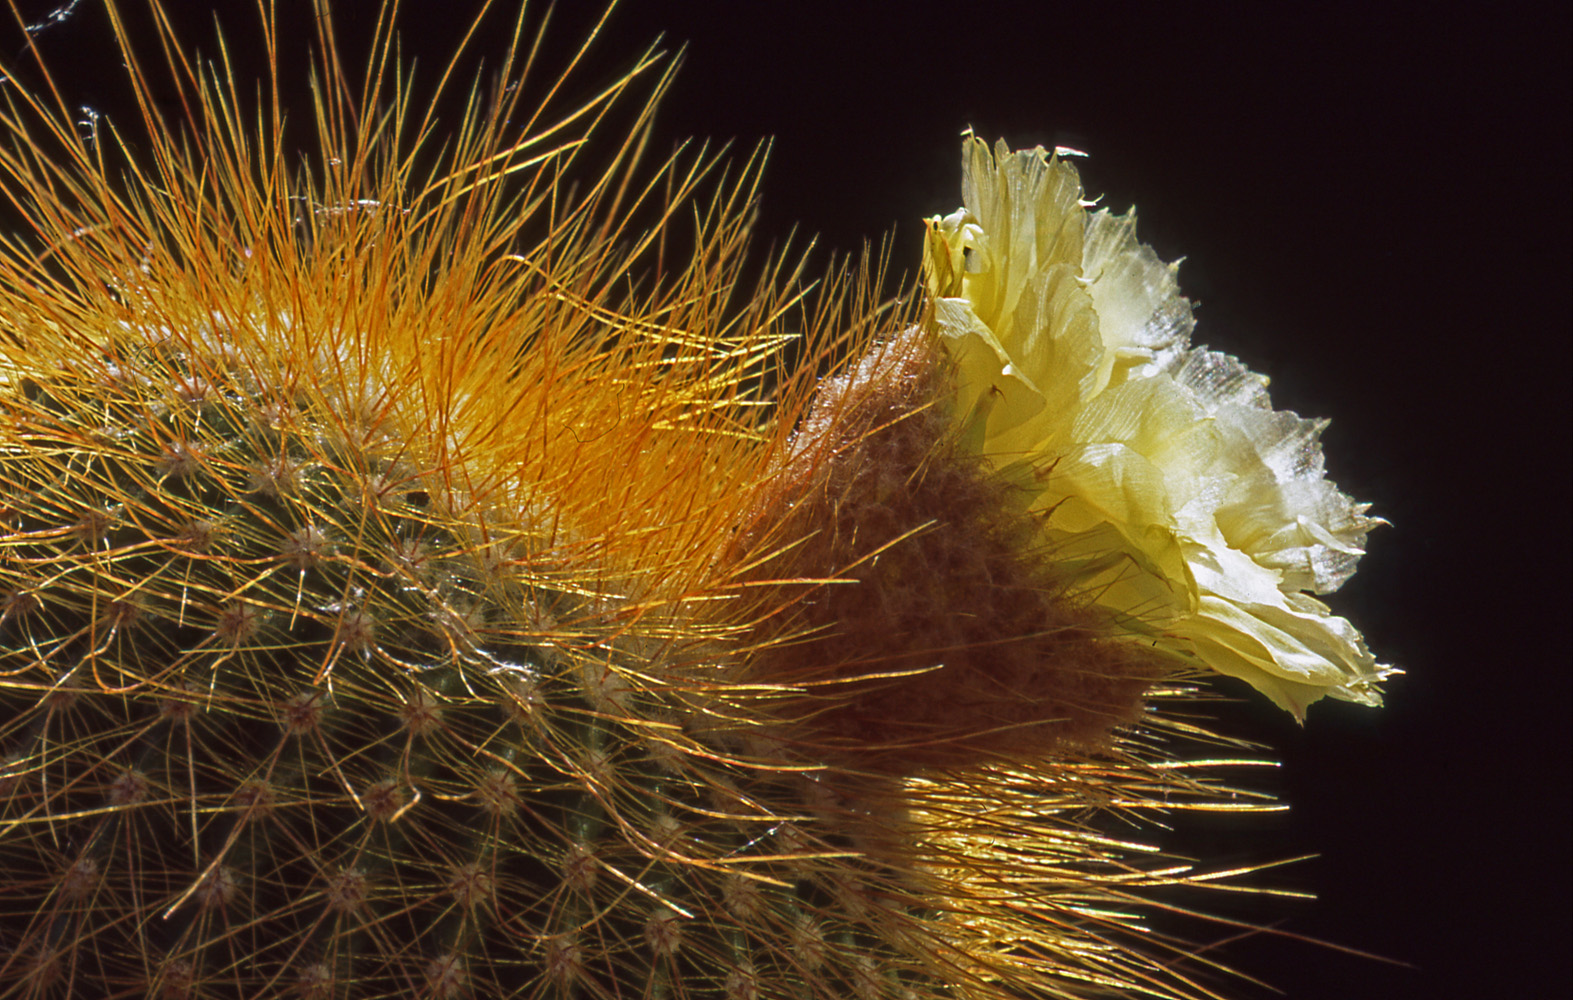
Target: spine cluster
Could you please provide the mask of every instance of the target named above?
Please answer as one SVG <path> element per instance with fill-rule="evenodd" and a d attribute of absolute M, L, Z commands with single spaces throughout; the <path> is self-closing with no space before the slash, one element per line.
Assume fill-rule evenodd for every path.
<path fill-rule="evenodd" d="M 788 810 L 801 791 L 778 759 L 749 755 L 750 708 L 705 686 L 717 650 L 628 626 L 618 594 L 591 592 L 582 566 L 565 575 L 547 541 L 511 520 L 455 515 L 438 471 L 406 463 L 376 428 L 231 367 L 226 359 L 163 344 L 26 380 L 5 398 L 3 616 L 0 662 L 0 935 L 0 994 L 43 997 L 85 990 L 168 996 L 603 996 L 631 986 L 689 996 L 886 996 L 917 974 L 918 958 L 887 932 L 915 920 L 884 875 L 836 843 L 832 829 L 799 829 Z"/>
<path fill-rule="evenodd" d="M 1110 621 L 1064 590 L 1034 543 L 1036 528 L 1004 480 L 990 474 L 978 458 L 957 447 L 946 369 L 930 334 L 915 324 L 868 351 L 842 375 L 826 380 L 764 491 L 745 544 L 778 553 L 763 565 L 765 574 L 783 580 L 780 612 L 758 626 L 772 639 L 748 660 L 748 677 L 789 685 L 803 693 L 792 701 L 793 729 L 812 753 L 863 769 L 909 775 L 922 769 L 1108 749 L 1115 728 L 1138 720 L 1144 694 L 1167 671 L 1132 647 L 1109 642 Z"/>
<path fill-rule="evenodd" d="M 1012 272 L 1002 241 L 988 258 L 984 215 L 939 228 L 946 282 L 904 313 L 843 272 L 812 291 L 785 258 L 743 285 L 755 171 L 715 182 L 703 157 L 639 168 L 651 107 L 593 155 L 568 126 L 591 126 L 650 69 L 647 59 L 581 109 L 522 106 L 525 45 L 502 59 L 496 95 L 472 98 L 449 144 L 413 120 L 390 36 L 379 35 L 367 94 L 331 59 L 318 92 L 316 160 L 298 172 L 276 107 L 250 113 L 244 85 L 184 53 L 165 16 L 157 19 L 186 118 L 167 123 L 113 9 L 145 134 L 108 152 L 77 133 L 69 109 L 17 84 L 0 115 L 0 188 L 30 232 L 0 246 L 0 998 L 458 997 L 899 1000 L 1218 996 L 1186 971 L 1193 949 L 1143 917 L 1213 877 L 1113 829 L 1182 809 L 1274 809 L 1226 780 L 1214 747 L 1187 764 L 1185 739 L 1208 737 L 1168 707 L 1193 696 L 1135 620 L 1089 581 L 1142 562 L 1123 550 L 1056 549 L 1077 480 L 1054 458 L 1004 465 L 978 445 L 1013 406 L 1045 425 L 1065 415 L 1018 392 L 1021 373 L 983 319 L 1042 347 L 984 293 Z M 1080 304 L 1076 263 L 1056 260 L 1052 286 Z M 1065 328 L 1090 344 L 1097 322 L 1081 305 Z M 961 383 L 980 360 L 1000 385 Z M 521 139 L 517 122 L 562 124 Z"/>

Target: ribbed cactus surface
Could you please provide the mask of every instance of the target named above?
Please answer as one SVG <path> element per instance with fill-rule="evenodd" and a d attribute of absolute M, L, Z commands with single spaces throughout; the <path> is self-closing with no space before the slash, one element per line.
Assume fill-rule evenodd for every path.
<path fill-rule="evenodd" d="M 1189 613 L 1182 547 L 1172 529 L 1098 520 L 1169 515 L 1134 489 L 1101 508 L 1053 492 L 1103 480 L 1055 455 L 988 452 L 989 435 L 1054 424 L 1031 409 L 1064 385 L 1086 392 L 1182 356 L 1181 334 L 1099 361 L 1094 277 L 1080 277 L 1080 215 L 1026 226 L 1036 188 L 1002 186 L 993 208 L 931 225 L 931 289 L 888 307 L 868 273 L 841 272 L 814 289 L 782 258 L 743 283 L 756 164 L 728 181 L 701 155 L 640 167 L 652 106 L 634 107 L 607 138 L 595 126 L 653 64 L 646 59 L 580 109 L 526 106 L 522 42 L 447 134 L 418 118 L 383 31 L 364 92 L 333 58 L 316 90 L 317 147 L 301 168 L 276 108 L 220 62 L 208 69 L 158 20 L 183 117 L 166 121 L 114 5 L 109 6 L 144 118 L 83 133 L 52 85 L 15 86 L 0 116 L 0 185 L 28 231 L 0 247 L 0 998 L 714 998 L 718 1000 L 899 1000 L 1218 996 L 1184 943 L 1142 916 L 1213 880 L 1130 832 L 1148 816 L 1190 808 L 1249 812 L 1273 803 L 1225 784 L 1215 748 L 1185 762 L 1197 725 L 1167 710 L 1201 668 L 1176 623 L 1107 597 L 1134 580 Z M 1054 181 L 1055 212 L 1080 212 L 1078 182 L 1057 159 L 1001 151 L 999 165 Z M 986 243 L 995 214 L 1021 222 L 1016 245 Z M 1053 279 L 1027 294 L 1005 285 L 1049 261 Z M 1178 316 L 1172 278 L 1135 284 Z M 1135 250 L 1101 273 L 1143 276 L 1150 263 Z M 1327 609 L 1295 594 L 1294 612 L 1319 628 Z M 1078 523 L 1074 546 L 1055 535 L 1062 505 Z M 1351 572 L 1360 520 L 1337 542 Z M 1195 465 L 1226 447 L 1178 449 Z M 1079 434 L 1089 421 L 1039 406 Z"/>
<path fill-rule="evenodd" d="M 704 650 L 618 626 L 619 597 L 586 589 L 584 567 L 538 566 L 549 544 L 521 524 L 457 517 L 437 499 L 447 491 L 436 472 L 405 463 L 364 410 L 346 419 L 344 401 L 295 396 L 216 355 L 192 352 L 188 339 L 14 384 L 6 400 L 3 678 L 3 875 L 4 982 L 24 996 L 104 989 L 162 995 L 452 996 L 560 989 L 568 996 L 616 995 L 634 982 L 652 995 L 757 996 L 756 977 L 801 980 L 800 995 L 886 995 L 903 962 L 847 909 L 824 909 L 836 893 L 874 897 L 879 879 L 852 859 L 823 859 L 802 879 L 781 855 L 834 851 L 827 844 L 782 846 L 787 819 L 768 805 L 788 779 L 726 759 L 740 741 L 701 743 L 687 730 L 713 710 L 715 731 L 743 726 L 681 679 L 699 673 Z"/>

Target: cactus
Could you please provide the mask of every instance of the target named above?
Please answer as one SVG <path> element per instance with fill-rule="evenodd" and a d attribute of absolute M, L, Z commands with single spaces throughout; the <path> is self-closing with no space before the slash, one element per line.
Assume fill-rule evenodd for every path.
<path fill-rule="evenodd" d="M 1197 666 L 1150 650 L 1142 624 L 1099 604 L 1040 531 L 1045 518 L 978 449 L 954 401 L 964 372 L 937 340 L 934 297 L 886 307 L 870 270 L 839 272 L 808 293 L 800 264 L 777 257 L 755 287 L 740 281 L 758 161 L 728 179 L 701 152 L 640 170 L 652 98 L 602 155 L 595 123 L 657 68 L 648 57 L 580 111 L 519 139 L 504 123 L 552 120 L 511 86 L 472 101 L 446 144 L 416 118 L 402 82 L 355 90 L 334 59 L 318 87 L 316 161 L 293 173 L 278 107 L 253 111 L 232 72 L 199 70 L 159 17 L 187 119 L 163 121 L 122 31 L 144 132 L 82 135 L 46 87 L 10 92 L 0 182 L 32 232 L 0 250 L 0 996 L 970 998 L 1216 995 L 1176 961 L 1189 947 L 1145 926 L 1143 908 L 1172 906 L 1157 890 L 1209 881 L 1110 825 L 1181 808 L 1269 810 L 1273 802 L 1227 786 L 1227 761 L 1186 762 L 1187 740 L 1209 738 L 1180 712 Z M 394 47 L 382 34 L 372 64 L 386 70 Z M 521 75 L 516 47 L 498 79 Z"/>

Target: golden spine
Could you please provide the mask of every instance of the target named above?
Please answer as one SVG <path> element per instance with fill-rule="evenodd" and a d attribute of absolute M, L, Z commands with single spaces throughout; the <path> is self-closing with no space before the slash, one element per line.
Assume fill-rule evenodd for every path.
<path fill-rule="evenodd" d="M 938 220 L 926 294 L 889 305 L 869 265 L 813 283 L 785 256 L 743 281 L 759 161 L 730 176 L 702 152 L 642 163 L 664 71 L 651 55 L 581 108 L 530 107 L 520 86 L 475 87 L 453 129 L 424 117 L 397 64 L 387 6 L 365 75 L 341 67 L 324 7 L 312 159 L 293 167 L 275 75 L 256 102 L 225 60 L 199 62 L 153 4 L 179 115 L 159 112 L 152 73 L 109 4 L 143 120 L 80 131 L 42 64 L 13 78 L 0 119 L 0 189 L 29 229 L 0 249 L 0 996 L 954 998 L 1217 997 L 1213 972 L 1143 914 L 1184 909 L 1162 892 L 1215 879 L 1114 826 L 1183 809 L 1260 811 L 1277 805 L 1227 782 L 1232 765 L 1180 711 L 1208 658 L 1184 644 L 1187 621 L 1097 599 L 1087 557 L 1056 534 L 1053 458 L 1030 497 L 978 428 L 974 363 L 955 328 L 971 257 L 950 271 Z M 520 80 L 538 50 L 520 13 L 498 81 Z M 262 41 L 276 67 L 278 38 L 266 21 Z"/>

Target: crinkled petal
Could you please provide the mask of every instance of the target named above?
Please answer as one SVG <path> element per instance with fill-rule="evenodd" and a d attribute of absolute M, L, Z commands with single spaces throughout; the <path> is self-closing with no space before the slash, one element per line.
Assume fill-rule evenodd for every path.
<path fill-rule="evenodd" d="M 1377 683 L 1392 671 L 1377 664 L 1353 626 L 1343 618 L 1331 616 L 1325 606 L 1298 608 L 1282 605 L 1241 604 L 1214 595 L 1203 595 L 1198 611 L 1177 624 L 1173 632 L 1191 645 L 1202 660 L 1221 673 L 1242 678 L 1301 720 L 1309 704 L 1326 695 L 1375 707 L 1382 703 Z"/>
<path fill-rule="evenodd" d="M 1099 375 L 1103 384 L 1117 383 L 1167 370 L 1187 348 L 1194 321 L 1190 302 L 1178 293 L 1178 264 L 1164 264 L 1152 249 L 1137 240 L 1135 211 L 1119 217 L 1103 209 L 1087 217 L 1084 245 L 1083 274 L 1098 317 L 1100 334 L 1106 353 Z"/>
<path fill-rule="evenodd" d="M 1026 507 L 1043 513 L 1045 547 L 1069 583 L 1128 623 L 1131 632 L 1179 657 L 1246 680 L 1297 716 L 1324 694 L 1366 704 L 1381 703 L 1376 684 L 1392 670 L 1375 663 L 1355 628 L 1304 592 L 1332 592 L 1353 573 L 1369 530 L 1380 523 L 1325 478 L 1319 435 L 1326 423 L 1271 409 L 1266 379 L 1227 355 L 1191 347 L 1192 307 L 1178 292 L 1175 265 L 1166 264 L 1136 238 L 1135 216 L 1086 211 L 1074 167 L 1041 149 L 1016 152 L 969 137 L 963 153 L 963 209 L 930 223 L 925 271 L 936 331 L 955 363 L 962 440 L 1030 494 Z"/>
<path fill-rule="evenodd" d="M 1354 502 L 1326 479 L 1319 437 L 1327 421 L 1302 419 L 1292 412 L 1272 410 L 1266 380 L 1230 356 L 1200 349 L 1189 352 L 1174 374 L 1177 381 L 1193 392 L 1200 406 L 1239 442 L 1238 470 L 1247 472 L 1218 511 L 1219 524 L 1233 545 L 1285 573 L 1285 589 L 1331 593 L 1353 574 L 1368 532 L 1383 521 L 1364 516 L 1368 506 Z"/>

